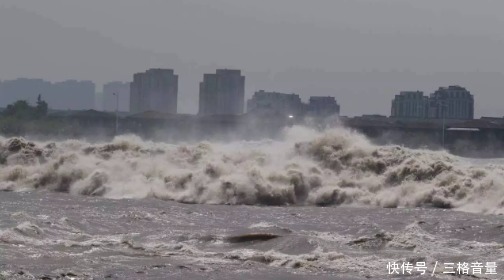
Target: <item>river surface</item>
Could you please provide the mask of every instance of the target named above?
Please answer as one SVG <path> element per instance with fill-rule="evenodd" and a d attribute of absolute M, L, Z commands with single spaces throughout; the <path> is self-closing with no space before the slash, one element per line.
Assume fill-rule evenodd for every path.
<path fill-rule="evenodd" d="M 504 220 L 501 216 L 474 214 L 438 209 L 375 209 L 359 207 L 271 207 L 185 204 L 154 199 L 136 200 L 115 200 L 50 193 L 10 193 L 0 193 L 0 271 L 5 279 L 59 279 L 106 279 L 358 279 L 400 279 L 403 275 L 389 275 L 387 263 L 426 262 L 428 276 L 423 277 L 416 271 L 410 279 L 430 279 L 435 262 L 444 263 L 455 262 L 497 262 L 497 275 L 474 275 L 479 279 L 501 279 L 504 262 Z M 449 279 L 455 278 L 445 274 L 439 265 L 434 278 Z"/>
<path fill-rule="evenodd" d="M 0 279 L 404 279 L 502 279 L 504 275 L 504 167 L 502 159 L 480 160 L 457 157 L 442 151 L 416 150 L 398 146 L 376 146 L 361 135 L 341 127 L 321 132 L 295 126 L 285 131 L 282 139 L 255 141 L 180 143 L 166 143 L 146 141 L 132 135 L 119 137 L 108 143 L 96 143 L 83 140 L 41 141 L 19 138 L 0 138 Z"/>

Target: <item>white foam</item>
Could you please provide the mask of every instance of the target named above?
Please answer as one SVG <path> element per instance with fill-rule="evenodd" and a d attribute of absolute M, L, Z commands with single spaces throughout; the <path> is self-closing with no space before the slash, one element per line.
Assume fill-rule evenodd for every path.
<path fill-rule="evenodd" d="M 346 204 L 385 207 L 413 207 L 431 205 L 435 207 L 454 208 L 465 211 L 488 213 L 504 213 L 504 165 L 499 161 L 493 161 L 489 164 L 465 160 L 442 152 L 409 149 L 397 146 L 374 146 L 364 136 L 340 127 L 319 133 L 303 126 L 285 129 L 282 140 L 242 141 L 227 143 L 214 143 L 204 142 L 193 145 L 177 145 L 144 141 L 136 136 L 119 136 L 110 143 L 95 144 L 74 140 L 61 141 L 49 146 L 41 142 L 30 143 L 23 139 L 10 139 L 0 138 L 0 155 L 7 160 L 0 170 L 0 190 L 22 190 L 45 189 L 80 194 L 101 196 L 115 199 L 130 198 L 139 199 L 151 197 L 190 203 L 225 204 L 300 205 L 335 205 Z"/>

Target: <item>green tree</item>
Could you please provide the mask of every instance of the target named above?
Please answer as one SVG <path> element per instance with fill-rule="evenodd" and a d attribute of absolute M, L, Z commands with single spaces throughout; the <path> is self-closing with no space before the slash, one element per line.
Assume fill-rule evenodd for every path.
<path fill-rule="evenodd" d="M 28 132 L 45 134 L 43 133 L 50 133 L 55 131 L 59 131 L 58 123 L 44 117 L 48 114 L 48 104 L 41 99 L 43 98 L 39 95 L 37 99 L 36 106 L 31 106 L 26 100 L 20 100 L 8 105 L 6 109 L 0 115 L 0 134 L 7 135 L 23 135 Z"/>
<path fill-rule="evenodd" d="M 4 112 L 4 116 L 12 117 L 20 119 L 29 119 L 33 118 L 33 108 L 29 105 L 27 101 L 23 100 L 19 100 L 14 103 L 9 105 L 8 105 Z"/>
<path fill-rule="evenodd" d="M 48 111 L 48 104 L 42 100 L 41 95 L 38 95 L 36 106 L 30 106 L 27 101 L 23 100 L 16 101 L 15 103 L 8 105 L 3 114 L 3 115 L 7 117 L 11 117 L 19 119 L 30 119 L 28 120 L 37 119 L 46 116 Z"/>

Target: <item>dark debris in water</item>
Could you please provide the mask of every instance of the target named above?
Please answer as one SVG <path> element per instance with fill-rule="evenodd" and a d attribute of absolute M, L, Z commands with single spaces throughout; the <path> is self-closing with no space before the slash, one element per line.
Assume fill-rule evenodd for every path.
<path fill-rule="evenodd" d="M 265 233 L 252 233 L 250 234 L 246 234 L 228 237 L 226 240 L 231 243 L 244 243 L 248 242 L 265 241 L 281 237 L 280 235 Z"/>

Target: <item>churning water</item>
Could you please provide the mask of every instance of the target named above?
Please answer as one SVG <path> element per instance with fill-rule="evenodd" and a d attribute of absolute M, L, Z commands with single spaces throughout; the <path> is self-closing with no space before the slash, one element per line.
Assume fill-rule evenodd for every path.
<path fill-rule="evenodd" d="M 282 139 L 250 142 L 212 143 L 207 142 L 170 144 L 145 141 L 135 136 L 121 136 L 108 143 L 90 143 L 85 141 L 31 142 L 21 138 L 0 139 L 0 191 L 0 245 L 0 278 L 115 278 L 119 279 L 170 278 L 234 279 L 238 278 L 301 279 L 309 278 L 330 279 L 393 278 L 387 272 L 388 262 L 422 261 L 432 266 L 435 262 L 494 262 L 504 265 L 504 220 L 498 214 L 504 214 L 504 165 L 501 160 L 483 161 L 456 157 L 445 152 L 410 149 L 398 146 L 376 146 L 361 135 L 341 127 L 320 132 L 303 127 L 293 127 L 284 131 Z M 434 277 L 452 277 L 439 272 Z"/>

